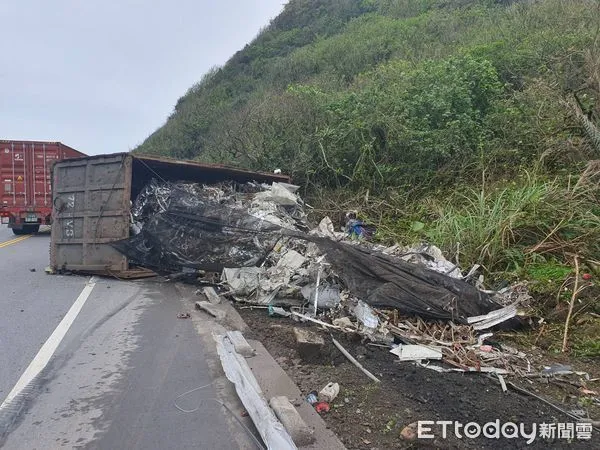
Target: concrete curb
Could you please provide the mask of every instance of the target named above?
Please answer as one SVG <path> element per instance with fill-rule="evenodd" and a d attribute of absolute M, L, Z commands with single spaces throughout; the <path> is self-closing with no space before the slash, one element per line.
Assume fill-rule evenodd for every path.
<path fill-rule="evenodd" d="M 310 404 L 306 402 L 301 392 L 297 386 L 259 341 L 248 340 L 249 344 L 255 349 L 256 355 L 247 361 L 267 399 L 279 396 L 286 396 L 295 406 L 300 416 L 313 432 L 315 443 L 301 448 L 310 449 L 315 449 L 341 450 L 345 448 L 333 431 L 329 429 L 324 421 Z"/>
<path fill-rule="evenodd" d="M 248 342 L 255 352 L 254 356 L 247 357 L 246 360 L 268 402 L 272 397 L 285 396 L 290 400 L 307 426 L 312 430 L 315 442 L 309 445 L 300 447 L 304 449 L 321 449 L 344 450 L 344 446 L 334 432 L 328 428 L 325 422 L 312 406 L 306 402 L 299 388 L 259 341 L 247 339 Z M 219 321 L 213 320 L 218 328 L 245 333 L 249 328 L 234 306 L 227 300 L 218 305 L 220 310 L 226 312 L 226 317 Z M 202 300 L 202 296 L 195 294 L 191 287 L 180 285 L 180 289 L 190 301 L 193 306 L 197 300 Z M 207 314 L 195 310 L 195 314 Z"/>

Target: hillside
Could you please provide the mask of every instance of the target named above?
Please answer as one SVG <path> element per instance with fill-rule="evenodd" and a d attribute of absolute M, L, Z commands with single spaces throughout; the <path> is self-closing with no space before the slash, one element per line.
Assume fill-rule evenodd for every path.
<path fill-rule="evenodd" d="M 215 68 L 178 100 L 171 117 L 134 151 L 236 165 L 268 172 L 279 167 L 301 185 L 318 215 L 324 212 L 335 215 L 352 208 L 379 226 L 378 239 L 403 242 L 424 239 L 434 242 L 466 265 L 480 262 L 487 274 L 509 273 L 532 276 L 535 271 L 569 274 L 574 253 L 595 262 L 600 251 L 599 167 L 587 163 L 600 157 L 600 3 L 596 0 L 486 0 L 291 0 L 277 18 L 221 68 Z"/>
<path fill-rule="evenodd" d="M 300 182 L 315 180 L 320 183 L 371 183 L 374 188 L 401 183 L 415 176 L 415 167 L 425 179 L 441 168 L 464 171 L 467 161 L 477 166 L 532 161 L 548 150 L 560 152 L 561 138 L 573 136 L 572 112 L 560 101 L 568 94 L 576 92 L 587 114 L 598 114 L 597 85 L 593 86 L 595 42 L 599 21 L 598 2 L 589 0 L 553 1 L 379 0 L 292 0 L 272 23 L 222 68 L 215 68 L 178 101 L 166 124 L 150 136 L 136 151 L 232 163 L 259 169 L 285 168 Z"/>

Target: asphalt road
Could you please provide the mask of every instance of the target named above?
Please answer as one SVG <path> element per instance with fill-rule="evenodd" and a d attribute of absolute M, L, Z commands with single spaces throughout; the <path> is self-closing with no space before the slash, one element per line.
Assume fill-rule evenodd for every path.
<path fill-rule="evenodd" d="M 233 415 L 239 416 L 242 408 L 218 370 L 214 350 L 202 334 L 202 315 L 194 311 L 192 294 L 173 284 L 154 279 L 142 281 L 124 281 L 76 276 L 49 275 L 43 270 L 48 264 L 49 233 L 42 233 L 19 240 L 3 225 L 0 229 L 0 309 L 0 402 L 9 397 L 13 399 L 0 407 L 0 446 L 7 449 L 85 448 L 114 449 L 214 449 L 257 448 L 255 444 Z M 42 371 L 23 387 L 23 379 L 45 358 L 50 358 Z M 191 312 L 194 320 L 176 318 L 180 312 Z M 56 339 L 62 329 L 64 338 Z M 73 308 L 80 311 L 73 317 Z"/>

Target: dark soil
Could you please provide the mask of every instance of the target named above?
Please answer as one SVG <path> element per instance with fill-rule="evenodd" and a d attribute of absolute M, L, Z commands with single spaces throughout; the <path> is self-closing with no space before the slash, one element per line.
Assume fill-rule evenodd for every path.
<path fill-rule="evenodd" d="M 594 430 L 590 441 L 560 439 L 548 440 L 538 438 L 529 446 L 524 438 L 494 440 L 483 437 L 476 439 L 456 438 L 453 429 L 449 429 L 447 439 L 441 438 L 441 426 L 434 427 L 435 439 L 406 441 L 399 434 L 405 426 L 420 420 L 435 421 L 439 420 L 458 421 L 462 423 L 475 422 L 481 425 L 499 419 L 500 423 L 512 422 L 523 425 L 528 433 L 534 423 L 571 423 L 575 421 L 537 399 L 510 390 L 504 394 L 496 380 L 484 374 L 440 373 L 418 367 L 408 362 L 398 362 L 386 349 L 362 343 L 360 336 L 335 335 L 336 339 L 371 372 L 381 379 L 381 383 L 373 383 L 332 345 L 329 333 L 312 324 L 301 324 L 285 318 L 270 318 L 264 309 L 239 309 L 240 313 L 251 329 L 247 337 L 260 340 L 298 386 L 304 395 L 319 390 L 329 382 L 337 382 L 340 386 L 339 396 L 334 400 L 329 413 L 323 413 L 323 418 L 349 449 L 432 448 L 491 448 L 495 449 L 522 448 L 600 448 L 600 433 Z M 303 361 L 298 355 L 293 330 L 293 326 L 308 327 L 324 336 L 327 345 L 315 363 Z M 554 394 L 555 399 L 560 392 L 545 393 L 546 386 L 540 383 L 513 379 L 513 381 L 542 396 Z"/>

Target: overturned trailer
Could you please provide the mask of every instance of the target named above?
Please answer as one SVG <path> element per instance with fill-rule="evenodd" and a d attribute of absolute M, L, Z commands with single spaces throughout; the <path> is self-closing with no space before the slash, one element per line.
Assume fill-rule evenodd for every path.
<path fill-rule="evenodd" d="M 111 243 L 129 238 L 131 225 L 131 205 L 134 200 L 153 178 L 169 182 L 181 181 L 208 184 L 230 181 L 241 183 L 253 182 L 262 183 L 289 182 L 289 176 L 255 172 L 218 165 L 147 156 L 139 156 L 127 153 L 119 153 L 66 160 L 56 164 L 52 171 L 53 194 L 53 208 L 52 215 L 54 224 L 51 237 L 50 266 L 55 271 L 68 271 L 117 276 L 123 278 L 130 278 L 148 275 L 150 271 L 130 265 L 128 258 L 114 248 Z"/>

